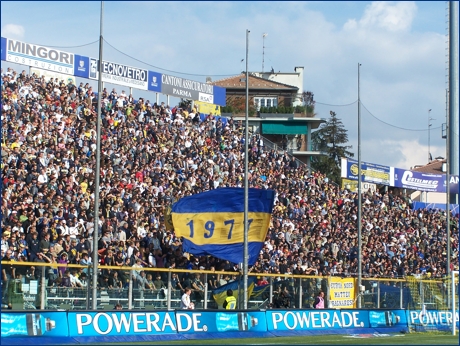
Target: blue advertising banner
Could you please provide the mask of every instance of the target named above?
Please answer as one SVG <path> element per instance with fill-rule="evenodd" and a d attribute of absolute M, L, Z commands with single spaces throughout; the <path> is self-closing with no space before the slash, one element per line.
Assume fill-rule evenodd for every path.
<path fill-rule="evenodd" d="M 445 330 L 452 327 L 452 321 L 453 317 L 451 311 L 429 310 L 407 310 L 407 321 L 409 325 L 416 326 L 425 327 L 429 327 L 429 330 L 437 329 L 440 330 Z M 456 327 L 459 328 L 459 311 L 456 311 L 455 315 Z"/>
<path fill-rule="evenodd" d="M 278 330 L 283 331 L 298 330 L 340 329 L 349 328 L 369 328 L 369 311 L 365 310 L 313 310 L 297 311 L 269 310 L 266 312 L 267 326 L 267 331 L 273 331 Z"/>
<path fill-rule="evenodd" d="M 157 72 L 149 71 L 148 72 L 148 90 L 151 91 L 157 92 L 161 92 L 162 80 L 162 74 Z"/>
<path fill-rule="evenodd" d="M 1 37 L 1 59 L 2 61 L 6 61 L 6 49 L 7 39 L 3 37 Z"/>
<path fill-rule="evenodd" d="M 225 128 L 226 124 L 227 126 L 228 120 L 226 117 L 218 116 L 214 116 L 214 118 L 217 122 L 220 119 L 222 122 L 222 124 Z M 202 122 L 205 121 L 209 114 L 200 113 L 200 119 Z"/>
<path fill-rule="evenodd" d="M 1 312 L 1 338 L 12 337 L 40 337 L 46 335 L 47 337 L 52 336 L 61 336 L 68 337 L 68 325 L 66 316 L 66 312 L 46 312 L 26 313 L 22 312 L 14 313 L 5 313 Z"/>
<path fill-rule="evenodd" d="M 68 312 L 69 336 L 73 337 L 78 336 L 109 336 L 132 335 L 147 335 L 170 334 L 175 334 L 177 329 L 174 312 Z"/>
<path fill-rule="evenodd" d="M 89 57 L 82 56 L 77 54 L 75 55 L 74 64 L 74 75 L 78 77 L 85 78 L 89 79 L 90 65 L 90 61 Z"/>
<path fill-rule="evenodd" d="M 246 312 L 237 312 L 230 310 L 225 310 L 225 312 L 176 312 L 177 332 L 182 333 L 224 332 L 231 331 L 243 332 L 245 331 L 258 332 L 267 332 L 265 312 L 252 311 Z"/>
<path fill-rule="evenodd" d="M 361 181 L 366 182 L 385 185 L 390 185 L 390 179 L 391 175 L 389 166 L 384 166 L 365 162 L 361 162 L 361 172 L 362 176 Z M 358 180 L 358 161 L 346 158 L 342 158 L 341 163 L 341 177 L 346 178 L 352 180 Z"/>
<path fill-rule="evenodd" d="M 372 328 L 389 328 L 393 327 L 402 328 L 407 328 L 407 319 L 405 310 L 368 310 L 369 318 L 369 326 Z"/>
<path fill-rule="evenodd" d="M 222 106 L 225 106 L 226 104 L 226 89 L 221 87 L 215 86 L 213 86 L 214 104 Z"/>
<path fill-rule="evenodd" d="M 446 192 L 446 175 L 442 174 L 434 174 L 417 172 L 398 168 L 394 168 L 394 172 L 392 184 L 395 187 L 411 189 L 419 191 L 436 192 Z"/>
<path fill-rule="evenodd" d="M 446 210 L 446 204 L 444 203 L 433 203 L 417 202 L 413 202 L 412 210 L 425 209 L 429 210 L 431 209 Z M 460 209 L 459 208 L 459 204 L 449 204 L 449 208 L 450 210 L 454 215 L 459 213 Z"/>
<path fill-rule="evenodd" d="M 457 175 L 450 175 L 449 184 L 449 189 L 451 194 L 459 194 L 460 188 L 460 177 Z"/>

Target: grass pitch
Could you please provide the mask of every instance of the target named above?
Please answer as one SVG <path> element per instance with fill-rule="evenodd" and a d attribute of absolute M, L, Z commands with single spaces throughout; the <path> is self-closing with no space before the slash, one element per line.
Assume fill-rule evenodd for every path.
<path fill-rule="evenodd" d="M 256 338 L 231 339 L 191 340 L 172 341 L 164 342 L 148 342 L 130 343 L 130 345 L 249 345 L 344 345 L 459 345 L 459 335 L 455 336 L 447 333 L 413 333 L 409 334 L 385 334 L 378 336 L 374 336 L 370 334 L 338 335 L 331 335 L 284 337 Z M 118 343 L 110 343 L 113 345 L 118 345 Z"/>

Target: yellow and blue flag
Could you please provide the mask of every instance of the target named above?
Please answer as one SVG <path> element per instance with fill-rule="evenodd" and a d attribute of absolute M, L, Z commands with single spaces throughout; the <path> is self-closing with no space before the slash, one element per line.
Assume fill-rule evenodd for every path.
<path fill-rule="evenodd" d="M 259 286 L 255 286 L 252 291 L 251 298 L 257 298 L 265 296 L 268 292 L 269 294 L 270 285 L 268 284 L 264 284 L 266 285 Z"/>
<path fill-rule="evenodd" d="M 244 290 L 243 283 L 236 280 L 223 285 L 216 289 L 212 291 L 213 297 L 217 304 L 218 308 L 222 308 L 224 302 L 227 297 L 227 290 L 230 289 L 233 291 L 233 296 L 237 299 L 243 299 Z M 248 286 L 247 299 L 249 300 L 255 287 L 256 278 L 252 277 L 248 277 Z"/>
<path fill-rule="evenodd" d="M 209 255 L 235 263 L 243 263 L 244 223 L 244 188 L 220 188 L 190 196 L 184 197 L 172 205 L 172 220 L 176 236 L 183 237 L 183 250 L 197 256 Z M 254 264 L 264 243 L 268 230 L 275 194 L 273 190 L 250 188 L 248 192 L 248 243 L 249 265 Z"/>

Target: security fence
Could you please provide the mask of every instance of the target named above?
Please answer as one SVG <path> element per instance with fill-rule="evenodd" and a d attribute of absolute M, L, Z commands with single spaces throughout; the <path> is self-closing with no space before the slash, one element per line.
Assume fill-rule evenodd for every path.
<path fill-rule="evenodd" d="M 90 310 L 94 298 L 98 309 L 105 310 L 112 310 L 116 304 L 121 304 L 123 309 L 134 310 L 179 309 L 184 285 L 190 286 L 192 290 L 191 300 L 195 303 L 195 309 L 217 309 L 222 308 L 221 302 L 226 296 L 227 287 L 233 289 L 239 308 L 243 308 L 243 279 L 241 274 L 237 272 L 193 271 L 180 269 L 141 268 L 98 266 L 98 285 L 96 298 L 92 296 L 92 268 L 75 265 L 52 264 L 17 262 L 2 262 L 2 267 L 9 266 L 15 269 L 15 275 L 2 281 L 2 308 L 16 310 Z M 305 308 L 312 308 L 319 291 L 325 292 L 325 306 L 332 308 L 350 308 L 425 309 L 447 310 L 451 308 L 452 286 L 450 278 L 439 280 L 412 277 L 400 278 L 363 278 L 361 287 L 357 287 L 356 278 L 250 273 L 248 281 L 248 309 Z M 457 276 L 454 293 L 458 303 L 458 276 Z M 225 283 L 224 279 L 230 280 L 221 287 L 218 283 Z M 177 285 L 178 280 L 183 286 Z"/>

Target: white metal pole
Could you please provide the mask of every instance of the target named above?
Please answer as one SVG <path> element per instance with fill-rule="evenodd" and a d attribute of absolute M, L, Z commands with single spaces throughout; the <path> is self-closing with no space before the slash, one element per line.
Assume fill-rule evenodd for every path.
<path fill-rule="evenodd" d="M 248 47 L 249 35 L 250 31 L 246 29 L 246 91 L 245 114 L 245 153 L 244 160 L 245 158 L 244 183 L 244 230 L 243 273 L 243 284 L 244 292 L 243 303 L 243 307 L 246 311 L 248 307 L 248 299 L 247 295 L 248 289 L 248 262 L 249 258 L 248 249 L 248 182 L 248 142 L 249 138 L 248 133 L 248 96 L 249 83 L 248 78 L 249 78 L 248 69 Z"/>
<path fill-rule="evenodd" d="M 452 331 L 452 335 L 456 336 L 456 313 L 455 294 L 455 274 L 457 274 L 458 276 L 459 271 L 451 271 L 452 275 L 451 274 L 452 282 L 451 286 L 452 296 L 452 324 L 453 322 Z"/>
<path fill-rule="evenodd" d="M 92 303 L 92 307 L 95 311 L 97 308 L 97 289 L 98 267 L 98 244 L 99 222 L 99 194 L 100 172 L 100 148 L 101 126 L 101 114 L 102 88 L 102 68 L 103 46 L 103 20 L 104 2 L 101 0 L 100 27 L 99 50 L 99 61 L 98 92 L 97 102 L 98 102 L 97 108 L 96 131 L 96 156 L 95 179 L 94 202 L 94 228 L 92 236 L 93 236 L 93 251 L 92 256 L 93 268 L 92 293 L 93 291 Z"/>
<path fill-rule="evenodd" d="M 361 288 L 362 282 L 362 212 L 361 181 L 362 177 L 361 174 L 361 118 L 360 95 L 360 68 L 361 64 L 358 62 L 358 213 L 357 217 L 358 229 L 358 286 L 358 291 L 359 293 Z M 358 295 L 357 307 L 361 309 L 361 299 Z"/>
<path fill-rule="evenodd" d="M 431 161 L 430 156 L 430 131 L 431 125 L 430 121 L 431 121 L 430 115 L 431 109 L 429 109 L 428 112 L 428 163 L 432 162 Z"/>

